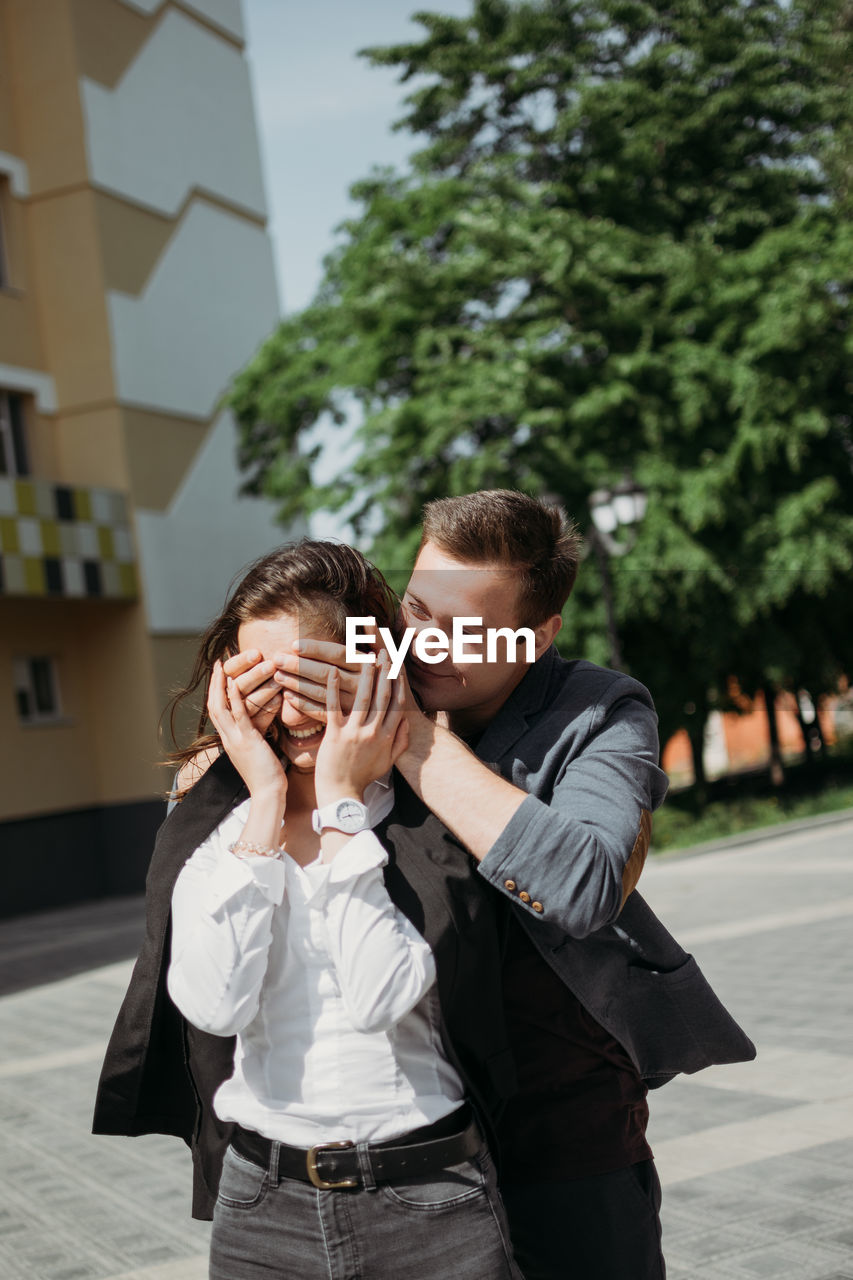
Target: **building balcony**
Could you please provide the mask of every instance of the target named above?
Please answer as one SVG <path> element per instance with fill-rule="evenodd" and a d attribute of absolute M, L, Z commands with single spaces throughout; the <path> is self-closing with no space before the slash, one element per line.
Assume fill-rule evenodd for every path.
<path fill-rule="evenodd" d="M 131 601 L 139 597 L 136 562 L 125 495 L 112 490 L 55 484 L 41 479 L 0 477 L 0 597 L 81 598 Z"/>

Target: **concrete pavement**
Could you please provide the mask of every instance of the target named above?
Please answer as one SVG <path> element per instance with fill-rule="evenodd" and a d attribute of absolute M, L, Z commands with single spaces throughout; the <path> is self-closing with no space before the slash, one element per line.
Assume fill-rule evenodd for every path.
<path fill-rule="evenodd" d="M 654 862 L 644 872 L 642 892 L 684 945 L 695 954 L 713 986 L 758 1044 L 759 1058 L 753 1063 L 714 1068 L 692 1077 L 681 1077 L 651 1096 L 651 1138 L 664 1188 L 664 1242 L 670 1280 L 853 1280 L 853 828 L 853 820 L 782 835 L 740 849 Z"/>
<path fill-rule="evenodd" d="M 742 848 L 655 861 L 645 871 L 641 890 L 666 923 L 698 959 L 714 987 L 759 1045 L 759 1061 L 680 1078 L 651 1095 L 651 1137 L 664 1187 L 664 1243 L 670 1280 L 853 1280 L 853 821 L 770 837 Z M 0 998 L 0 1109 L 4 1135 L 0 1172 L 0 1275 L 5 1280 L 203 1280 L 209 1227 L 189 1219 L 190 1158 L 180 1142 L 166 1138 L 95 1138 L 88 1133 L 94 1090 L 104 1046 L 129 975 L 130 963 L 141 927 L 140 900 L 126 898 L 0 924 L 0 967 L 8 994 Z M 100 956 L 114 962 L 90 969 Z"/>

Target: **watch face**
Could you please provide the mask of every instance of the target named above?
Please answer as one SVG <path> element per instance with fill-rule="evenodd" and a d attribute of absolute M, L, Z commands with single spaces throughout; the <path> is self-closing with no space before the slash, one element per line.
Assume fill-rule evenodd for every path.
<path fill-rule="evenodd" d="M 340 829 L 346 832 L 355 832 L 363 826 L 366 814 L 365 806 L 354 800 L 342 800 L 335 809 L 336 819 Z"/>

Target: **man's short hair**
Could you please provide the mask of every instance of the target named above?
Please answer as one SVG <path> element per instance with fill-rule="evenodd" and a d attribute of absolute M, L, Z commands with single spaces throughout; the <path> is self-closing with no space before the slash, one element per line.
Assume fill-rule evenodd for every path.
<path fill-rule="evenodd" d="M 424 508 L 421 547 L 429 541 L 451 556 L 467 563 L 502 566 L 519 574 L 519 620 L 520 625 L 535 626 L 561 611 L 575 583 L 579 563 L 581 540 L 576 528 L 559 505 L 544 502 L 518 490 L 481 490 L 470 494 L 430 501 Z"/>

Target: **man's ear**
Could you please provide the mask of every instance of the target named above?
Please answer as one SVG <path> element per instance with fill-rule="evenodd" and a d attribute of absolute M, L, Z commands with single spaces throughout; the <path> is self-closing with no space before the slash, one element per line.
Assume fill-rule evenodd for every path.
<path fill-rule="evenodd" d="M 562 619 L 559 614 L 550 617 L 533 629 L 535 641 L 535 656 L 537 661 L 551 644 L 562 626 Z"/>

